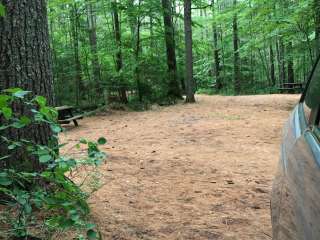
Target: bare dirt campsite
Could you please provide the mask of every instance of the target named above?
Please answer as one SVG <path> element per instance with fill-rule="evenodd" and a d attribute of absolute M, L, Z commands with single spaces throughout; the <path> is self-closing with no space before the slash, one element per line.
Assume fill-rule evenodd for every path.
<path fill-rule="evenodd" d="M 269 209 L 269 202 L 273 176 L 277 165 L 281 135 L 281 129 L 295 103 L 299 100 L 297 95 L 272 95 L 229 97 L 218 96 L 197 96 L 198 103 L 189 105 L 183 104 L 167 107 L 157 107 L 145 112 L 118 112 L 104 113 L 82 120 L 78 128 L 70 128 L 61 137 L 62 141 L 67 140 L 72 141 L 84 137 L 95 139 L 99 136 L 107 136 L 108 144 L 104 149 L 109 155 L 107 162 L 102 168 L 104 185 L 90 200 L 93 218 L 98 224 L 104 239 L 121 239 L 125 240 L 142 239 L 182 239 L 265 240 L 272 239 Z"/>

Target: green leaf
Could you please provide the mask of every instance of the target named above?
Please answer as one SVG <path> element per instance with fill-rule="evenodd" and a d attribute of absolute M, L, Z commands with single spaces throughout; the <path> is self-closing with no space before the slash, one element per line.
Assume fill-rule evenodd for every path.
<path fill-rule="evenodd" d="M 82 144 L 87 144 L 88 143 L 86 139 L 82 138 L 80 140 L 81 145 Z"/>
<path fill-rule="evenodd" d="M 52 125 L 50 126 L 52 131 L 55 133 L 59 133 L 63 130 L 62 129 L 59 125 Z"/>
<path fill-rule="evenodd" d="M 4 159 L 6 159 L 10 157 L 9 155 L 1 157 L 0 156 L 0 161 Z"/>
<path fill-rule="evenodd" d="M 92 229 L 96 228 L 96 224 L 91 223 L 87 223 L 86 226 L 87 229 Z"/>
<path fill-rule="evenodd" d="M 78 235 L 76 239 L 79 240 L 85 240 L 86 239 L 83 235 L 79 234 L 81 235 Z"/>
<path fill-rule="evenodd" d="M 8 148 L 10 150 L 12 150 L 16 148 L 17 146 L 13 144 L 11 145 L 9 145 Z"/>
<path fill-rule="evenodd" d="M 6 95 L 0 95 L 0 108 L 3 108 L 8 106 L 8 100 L 10 100 L 10 97 Z"/>
<path fill-rule="evenodd" d="M 98 239 L 98 235 L 96 231 L 95 233 L 95 231 L 91 229 L 87 231 L 87 236 L 89 240 L 94 240 Z"/>
<path fill-rule="evenodd" d="M 13 94 L 14 97 L 20 98 L 24 98 L 24 96 L 30 93 L 30 91 L 26 91 L 20 90 L 18 91 L 17 91 L 14 93 Z"/>
<path fill-rule="evenodd" d="M 5 15 L 5 6 L 4 8 L 3 4 L 0 3 L 0 17 L 6 16 Z"/>
<path fill-rule="evenodd" d="M 50 155 L 43 155 L 39 157 L 39 161 L 42 163 L 46 163 L 50 161 L 51 159 L 52 161 L 52 156 Z"/>
<path fill-rule="evenodd" d="M 46 106 L 47 101 L 45 97 L 41 96 L 37 96 L 35 99 L 36 102 L 42 107 Z"/>
<path fill-rule="evenodd" d="M 15 123 L 11 124 L 11 127 L 18 129 L 20 129 L 26 126 L 19 121 L 17 122 L 13 122 Z"/>
<path fill-rule="evenodd" d="M 4 186 L 8 186 L 12 184 L 12 180 L 9 178 L 8 174 L 4 172 L 0 172 L 0 185 Z"/>
<path fill-rule="evenodd" d="M 0 130 L 4 130 L 10 127 L 11 126 L 4 125 L 2 126 L 0 126 Z"/>
<path fill-rule="evenodd" d="M 28 125 L 31 123 L 31 119 L 25 116 L 22 116 L 20 119 L 21 124 Z"/>
<path fill-rule="evenodd" d="M 20 88 L 8 88 L 10 89 L 6 89 L 2 91 L 5 92 L 13 94 L 17 92 L 22 91 L 22 89 Z"/>
<path fill-rule="evenodd" d="M 1 109 L 2 112 L 5 118 L 8 120 L 12 117 L 12 109 L 7 107 L 5 107 Z"/>
<path fill-rule="evenodd" d="M 103 137 L 102 137 L 98 139 L 98 144 L 103 145 L 107 143 L 107 140 Z"/>

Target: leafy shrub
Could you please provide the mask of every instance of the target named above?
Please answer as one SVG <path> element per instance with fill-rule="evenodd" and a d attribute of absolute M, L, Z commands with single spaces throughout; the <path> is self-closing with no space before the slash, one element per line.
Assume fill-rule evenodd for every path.
<path fill-rule="evenodd" d="M 105 139 L 101 138 L 96 142 L 81 139 L 74 147 L 78 149 L 86 149 L 86 155 L 78 157 L 66 156 L 59 153 L 66 144 L 58 144 L 58 135 L 62 130 L 57 121 L 57 113 L 55 109 L 47 106 L 45 98 L 40 96 L 30 99 L 29 92 L 18 89 L 10 89 L 0 92 L 0 140 L 8 149 L 9 155 L 0 155 L 0 161 L 8 161 L 18 150 L 22 150 L 28 158 L 36 159 L 43 167 L 39 170 L 28 171 L 28 169 L 22 170 L 18 167 L 0 167 L 0 236 L 18 239 L 28 239 L 28 236 L 35 236 L 48 239 L 58 231 L 71 231 L 80 233 L 76 239 L 100 239 L 99 235 L 96 231 L 96 226 L 88 221 L 90 211 L 87 200 L 91 193 L 97 190 L 99 186 L 96 178 L 99 165 L 106 159 L 106 154 L 99 150 L 99 146 L 106 143 Z M 37 144 L 28 139 L 11 140 L 5 132 L 16 129 L 24 129 L 31 125 L 39 125 L 45 124 L 51 127 L 53 146 Z M 77 172 L 84 172 L 82 167 L 90 167 L 90 171 L 83 179 L 71 180 L 68 176 L 73 175 Z M 28 108 L 28 114 L 22 116 L 13 106 L 18 105 Z M 82 189 L 85 181 L 90 181 L 90 175 L 94 183 L 88 186 L 86 191 Z"/>

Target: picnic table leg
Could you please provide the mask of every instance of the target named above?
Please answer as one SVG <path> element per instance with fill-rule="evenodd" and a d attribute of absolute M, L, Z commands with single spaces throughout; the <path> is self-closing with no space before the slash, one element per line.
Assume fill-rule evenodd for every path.
<path fill-rule="evenodd" d="M 76 127 L 78 127 L 78 123 L 76 119 L 74 119 L 73 122 Z M 72 110 L 70 108 L 69 113 L 69 115 L 72 117 L 74 117 Z"/>
<path fill-rule="evenodd" d="M 78 123 L 77 120 L 73 120 L 74 125 L 77 127 L 78 127 Z"/>

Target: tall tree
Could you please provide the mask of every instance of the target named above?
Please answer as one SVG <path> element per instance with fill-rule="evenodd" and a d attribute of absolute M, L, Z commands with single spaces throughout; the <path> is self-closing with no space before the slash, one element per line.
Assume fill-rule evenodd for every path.
<path fill-rule="evenodd" d="M 180 98 L 181 98 L 181 92 L 178 80 L 176 55 L 175 48 L 174 26 L 172 20 L 172 4 L 171 0 L 162 0 L 163 15 L 165 34 L 165 38 L 167 54 L 168 77 L 169 78 L 168 95 L 169 97 Z"/>
<path fill-rule="evenodd" d="M 288 67 L 287 65 L 288 69 L 288 83 L 293 83 L 295 82 L 294 75 L 294 70 L 293 53 L 292 54 L 293 47 L 292 42 L 291 40 L 288 44 L 287 50 L 288 52 Z"/>
<path fill-rule="evenodd" d="M 79 39 L 80 19 L 79 21 L 80 15 L 78 11 L 77 3 L 76 2 L 72 5 L 71 10 L 70 18 L 71 20 L 70 26 L 71 24 L 71 29 L 72 35 L 74 55 L 75 67 L 75 79 L 76 99 L 76 105 L 79 106 L 80 102 L 80 97 L 83 89 L 82 76 L 82 69 L 80 60 L 79 49 Z"/>
<path fill-rule="evenodd" d="M 234 57 L 234 89 L 236 94 L 240 94 L 241 88 L 241 77 L 240 62 L 239 43 L 238 21 L 238 17 L 237 13 L 235 13 L 233 19 L 233 37 Z M 235 10 L 236 10 L 237 4 L 237 0 L 233 0 L 233 5 Z"/>
<path fill-rule="evenodd" d="M 282 84 L 286 82 L 286 69 L 285 64 L 286 66 L 285 59 L 285 49 L 284 45 L 283 40 L 284 39 L 280 38 L 279 39 L 277 42 L 277 49 L 278 67 L 279 79 L 279 83 Z"/>
<path fill-rule="evenodd" d="M 272 44 L 270 44 L 269 49 L 270 65 L 270 77 L 272 86 L 275 86 L 276 82 L 275 69 L 275 61 L 274 52 Z"/>
<path fill-rule="evenodd" d="M 191 0 L 184 0 L 184 17 L 185 39 L 185 46 L 186 56 L 185 65 L 185 69 L 186 101 L 188 103 L 193 103 L 195 102 L 194 89 L 193 68 L 193 59 L 192 44 L 193 46 L 192 39 L 192 17 Z"/>
<path fill-rule="evenodd" d="M 218 44 L 218 33 L 216 21 L 216 17 L 215 19 L 217 8 L 215 5 L 219 4 L 218 3 L 218 1 L 216 0 L 216 4 L 214 0 L 212 0 L 212 5 L 213 23 L 212 27 L 213 31 L 213 38 L 214 56 L 214 67 L 213 72 L 216 79 L 215 89 L 220 90 L 222 87 L 222 85 L 220 77 L 220 60 Z"/>
<path fill-rule="evenodd" d="M 117 47 L 115 56 L 116 66 L 116 70 L 118 74 L 118 78 L 120 78 L 120 81 L 118 81 L 120 84 L 119 93 L 121 102 L 124 103 L 128 103 L 128 100 L 126 91 L 126 87 L 123 85 L 122 76 L 123 75 L 121 71 L 122 71 L 123 65 L 122 50 L 121 31 L 121 27 L 119 18 L 118 9 L 118 4 L 116 0 L 112 2 L 112 6 L 114 25 L 114 34 L 115 38 L 116 46 Z"/>
<path fill-rule="evenodd" d="M 19 87 L 31 91 L 33 95 L 41 95 L 46 97 L 49 105 L 54 106 L 53 85 L 53 79 L 51 57 L 49 42 L 49 37 L 46 0 L 23 0 L 15 1 L 5 0 L 1 2 L 6 7 L 6 13 L 4 17 L 0 17 L 0 89 L 12 88 Z M 14 140 L 27 139 L 38 144 L 48 145 L 51 134 L 51 129 L 46 125 L 32 125 L 22 129 L 11 129 L 5 133 L 8 138 Z M 1 161 L 0 167 L 10 167 L 22 169 L 25 171 L 39 171 L 42 167 L 36 159 L 29 156 L 21 149 L 15 152 L 12 156 L 5 161 Z M 29 110 L 25 107 L 18 104 L 14 106 L 16 111 L 24 115 L 30 115 Z M 0 150 L 1 156 L 6 156 L 8 152 L 5 142 L 1 138 L 0 143 Z"/>
<path fill-rule="evenodd" d="M 89 1 L 89 3 L 87 3 L 87 21 L 88 23 L 89 41 L 91 51 L 92 59 L 91 58 L 92 64 L 92 69 L 94 81 L 94 88 L 96 93 L 101 97 L 103 91 L 100 84 L 101 82 L 101 72 L 99 60 L 98 56 L 97 41 L 97 33 L 96 28 L 97 24 L 96 19 L 96 8 L 95 4 Z"/>
<path fill-rule="evenodd" d="M 137 88 L 138 97 L 140 102 L 142 102 L 143 98 L 143 93 L 142 84 L 139 65 L 140 59 L 140 53 L 142 48 L 141 45 L 141 33 L 142 17 L 136 12 L 139 12 L 141 8 L 142 1 L 140 0 L 134 1 L 136 0 L 128 0 L 128 10 L 127 8 L 128 15 L 129 25 L 131 32 L 131 41 L 135 64 L 134 65 L 134 76 Z"/>

